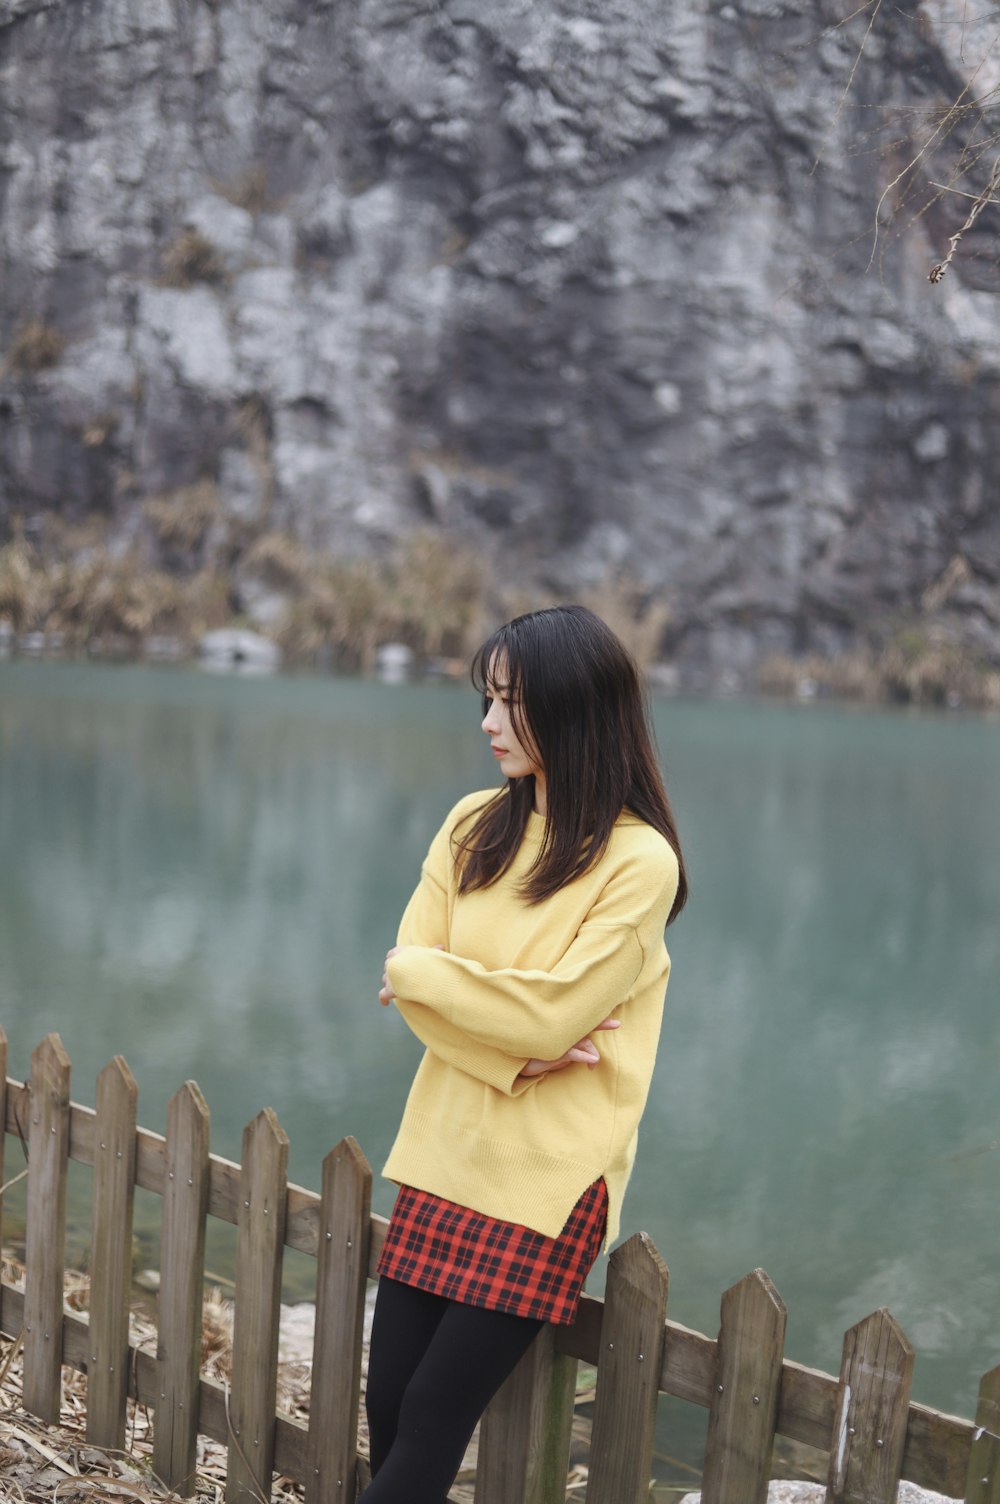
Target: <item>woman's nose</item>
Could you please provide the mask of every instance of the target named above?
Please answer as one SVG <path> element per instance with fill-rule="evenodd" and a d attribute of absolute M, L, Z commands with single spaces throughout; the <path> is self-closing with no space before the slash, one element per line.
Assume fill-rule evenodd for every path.
<path fill-rule="evenodd" d="M 496 702 L 492 701 L 485 715 L 481 724 L 482 730 L 488 735 L 493 735 L 499 728 L 496 710 Z"/>

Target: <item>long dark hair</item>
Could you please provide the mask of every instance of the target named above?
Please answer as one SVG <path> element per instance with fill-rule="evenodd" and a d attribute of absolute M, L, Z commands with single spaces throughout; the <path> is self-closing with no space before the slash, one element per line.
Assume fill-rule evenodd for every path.
<path fill-rule="evenodd" d="M 528 902 L 539 902 L 596 864 L 605 852 L 616 820 L 626 808 L 662 834 L 675 852 L 679 866 L 679 885 L 668 923 L 681 911 L 687 896 L 686 874 L 675 824 L 656 759 L 647 708 L 635 663 L 619 639 L 599 617 L 582 606 L 559 606 L 523 615 L 498 629 L 475 654 L 471 680 L 487 702 L 487 680 L 503 679 L 514 730 L 522 746 L 535 751 L 546 778 L 546 827 L 539 854 L 521 888 Z M 505 788 L 482 809 L 470 830 L 454 839 L 462 893 L 489 886 L 510 867 L 522 840 L 533 805 L 534 780 L 528 776 L 508 779 Z"/>

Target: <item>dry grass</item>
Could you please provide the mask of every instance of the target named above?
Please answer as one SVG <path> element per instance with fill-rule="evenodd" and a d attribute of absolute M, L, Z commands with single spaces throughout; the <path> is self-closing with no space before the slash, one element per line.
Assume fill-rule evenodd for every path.
<path fill-rule="evenodd" d="M 53 527 L 44 550 L 27 542 L 20 531 L 0 551 L 0 620 L 7 620 L 16 634 L 37 631 L 57 635 L 67 648 L 85 650 L 99 645 L 128 654 L 138 653 L 145 638 L 153 634 L 170 634 L 191 646 L 203 630 L 224 624 L 231 616 L 229 584 L 224 577 L 206 568 L 181 576 L 153 567 L 137 545 L 121 552 L 109 543 L 106 528 L 87 528 Z"/>
<path fill-rule="evenodd" d="M 16 532 L 14 538 L 0 550 L 0 619 L 6 619 L 17 633 L 33 630 L 44 613 L 48 602 L 47 579 L 39 564 L 35 551 L 20 532 Z"/>
<path fill-rule="evenodd" d="M 896 633 L 881 647 L 869 645 L 829 660 L 815 654 L 797 658 L 776 654 L 764 662 L 759 675 L 759 687 L 763 692 L 804 699 L 824 697 L 873 703 L 891 703 L 938 707 L 1000 710 L 1000 672 L 956 642 L 944 640 L 922 628 L 907 628 Z"/>
<path fill-rule="evenodd" d="M 398 636 L 419 652 L 435 656 L 468 657 L 485 635 L 483 606 L 486 568 L 479 558 L 439 533 L 415 532 L 404 541 L 393 563 L 393 605 L 398 617 Z"/>
<path fill-rule="evenodd" d="M 16 636 L 31 632 L 58 633 L 65 648 L 138 656 L 149 636 L 169 637 L 179 652 L 192 651 L 202 633 L 214 627 L 247 624 L 235 611 L 241 590 L 253 584 L 277 595 L 285 607 L 263 630 L 277 642 L 289 662 L 371 673 L 380 645 L 399 640 L 410 646 L 418 663 L 434 660 L 463 667 L 494 624 L 553 602 L 552 596 L 517 582 L 498 587 L 485 559 L 433 532 L 414 533 L 387 559 L 340 559 L 302 544 L 287 533 L 227 517 L 218 488 L 206 481 L 148 501 L 140 513 L 149 530 L 123 550 L 112 541 L 112 524 L 107 519 L 72 525 L 47 517 L 37 541 L 28 542 L 20 528 L 0 551 L 0 621 L 8 621 Z M 835 658 L 771 656 L 758 675 L 761 691 L 797 698 L 832 697 L 852 700 L 1000 709 L 1000 671 L 983 657 L 967 648 L 945 620 L 971 579 L 970 565 L 958 554 L 925 592 L 914 620 Z M 581 598 L 616 630 L 643 669 L 661 661 L 670 617 L 669 605 L 617 571 Z"/>
<path fill-rule="evenodd" d="M 646 592 L 629 576 L 616 572 L 610 574 L 594 589 L 584 594 L 582 602 L 603 619 L 620 638 L 641 667 L 645 668 L 661 659 L 664 635 L 671 620 L 671 612 L 667 602 Z"/>
<path fill-rule="evenodd" d="M 158 540 L 168 547 L 191 553 L 201 548 L 209 531 L 222 517 L 222 504 L 218 487 L 211 480 L 203 480 L 196 483 L 148 500 L 142 505 L 142 514 L 151 524 Z"/>
<path fill-rule="evenodd" d="M 319 561 L 310 572 L 300 593 L 290 602 L 278 631 L 278 642 L 292 660 L 313 661 L 331 656 L 340 669 L 368 672 L 374 667 L 377 646 L 395 635 L 396 619 L 392 609 L 392 592 L 383 569 L 372 560 L 360 560 L 344 563 Z"/>
<path fill-rule="evenodd" d="M 340 668 L 370 672 L 379 646 L 388 641 L 404 641 L 421 657 L 468 657 L 484 633 L 484 567 L 475 556 L 434 533 L 411 534 L 388 563 L 364 559 L 341 561 L 325 555 L 310 555 L 280 534 L 266 534 L 248 552 L 243 565 L 276 586 L 295 587 L 277 637 L 284 651 L 293 661 L 332 658 Z"/>
<path fill-rule="evenodd" d="M 230 203 L 256 216 L 281 206 L 280 201 L 273 196 L 269 189 L 267 168 L 261 163 L 254 163 L 230 182 L 217 182 L 213 184 L 217 192 Z"/>
<path fill-rule="evenodd" d="M 187 290 L 199 283 L 214 285 L 223 281 L 225 277 L 225 267 L 217 247 L 199 229 L 189 226 L 180 232 L 164 253 L 162 281 L 164 285 L 178 289 Z"/>
<path fill-rule="evenodd" d="M 270 410 L 265 398 L 256 393 L 240 401 L 235 409 L 233 417 L 233 428 L 250 450 L 265 450 L 270 446 L 271 428 Z"/>
<path fill-rule="evenodd" d="M 28 319 L 20 325 L 6 354 L 1 374 L 10 373 L 28 375 L 34 374 L 57 365 L 61 359 L 65 348 L 65 342 L 58 330 L 39 319 Z"/>
<path fill-rule="evenodd" d="M 240 571 L 258 579 L 276 589 L 307 590 L 317 567 L 315 555 L 309 553 L 302 544 L 285 533 L 275 530 L 261 533 L 243 555 L 240 561 Z"/>
<path fill-rule="evenodd" d="M 0 1496 L 29 1504 L 82 1504 L 86 1501 L 160 1501 L 179 1497 L 164 1487 L 152 1472 L 153 1428 L 151 1413 L 142 1404 L 128 1402 L 125 1449 L 121 1452 L 95 1446 L 86 1442 L 86 1376 L 68 1368 L 63 1370 L 63 1395 L 59 1426 L 47 1426 L 22 1408 L 21 1338 L 15 1339 L 0 1356 L 0 1423 L 4 1432 L 0 1451 Z M 213 1291 L 207 1294 L 203 1310 L 202 1371 L 205 1376 L 225 1385 L 232 1376 L 232 1306 Z M 226 1449 L 221 1443 L 199 1438 L 195 1500 L 202 1504 L 221 1504 L 226 1485 Z M 309 1365 L 297 1360 L 279 1364 L 279 1406 L 285 1413 L 303 1422 L 308 1418 Z M 130 1342 L 154 1353 L 157 1332 L 150 1318 L 134 1311 L 130 1318 Z M 67 1307 L 75 1311 L 87 1310 L 90 1284 L 84 1275 L 67 1274 L 65 1296 Z M 286 1478 L 277 1479 L 271 1496 L 279 1504 L 298 1504 L 303 1490 Z M 23 1268 L 5 1260 L 4 1282 L 23 1283 Z"/>

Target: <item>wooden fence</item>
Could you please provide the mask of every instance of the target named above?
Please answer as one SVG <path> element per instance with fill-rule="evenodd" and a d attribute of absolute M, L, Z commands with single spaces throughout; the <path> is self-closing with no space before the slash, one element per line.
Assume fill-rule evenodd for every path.
<path fill-rule="evenodd" d="M 59 1420 L 62 1364 L 87 1373 L 87 1436 L 96 1446 L 121 1447 L 129 1395 L 154 1411 L 154 1472 L 182 1495 L 193 1490 L 197 1434 L 228 1444 L 227 1504 L 269 1498 L 273 1470 L 302 1482 L 309 1504 L 352 1504 L 368 1473 L 356 1450 L 364 1301 L 387 1224 L 370 1212 L 371 1171 L 350 1137 L 331 1150 L 323 1163 L 321 1195 L 286 1182 L 288 1142 L 272 1110 L 263 1110 L 245 1129 L 240 1166 L 209 1153 L 209 1113 L 196 1084 L 186 1083 L 169 1103 L 166 1138 L 136 1126 L 136 1085 L 123 1058 L 114 1058 L 98 1077 L 96 1111 L 70 1102 L 70 1061 L 56 1034 L 34 1050 L 30 1083 L 7 1079 L 7 1041 L 0 1030 L 0 1120 L 23 1147 L 28 1159 L 25 1289 L 0 1288 L 0 1332 L 24 1338 L 24 1406 L 44 1420 Z M 846 1334 L 839 1377 L 806 1368 L 783 1358 L 785 1307 L 764 1271 L 755 1270 L 723 1295 L 717 1341 L 666 1319 L 668 1271 L 649 1237 L 639 1232 L 611 1254 L 604 1300 L 585 1297 L 573 1327 L 546 1328 L 488 1409 L 480 1435 L 475 1504 L 553 1504 L 564 1498 L 577 1361 L 597 1366 L 586 1504 L 637 1504 L 648 1497 L 656 1404 L 661 1392 L 709 1409 L 702 1496 L 706 1504 L 756 1504 L 765 1499 L 776 1433 L 829 1453 L 828 1504 L 877 1504 L 894 1499 L 900 1477 L 972 1504 L 1000 1504 L 1000 1366 L 984 1376 L 975 1422 L 951 1417 L 909 1401 L 914 1352 L 888 1310 L 875 1311 Z M 316 1257 L 316 1318 L 309 1425 L 275 1413 L 279 1295 L 284 1247 Z M 207 1215 L 237 1225 L 232 1384 L 229 1393 L 198 1373 Z M 161 1278 L 156 1355 L 128 1346 L 133 1197 L 136 1184 L 162 1197 Z M 70 1158 L 94 1168 L 90 1319 L 63 1309 L 67 1165 Z M 5 1136 L 0 1132 L 0 1187 Z"/>

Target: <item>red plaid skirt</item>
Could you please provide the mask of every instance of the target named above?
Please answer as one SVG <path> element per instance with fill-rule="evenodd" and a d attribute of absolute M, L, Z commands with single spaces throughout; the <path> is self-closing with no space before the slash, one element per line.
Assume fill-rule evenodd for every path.
<path fill-rule="evenodd" d="M 404 1186 L 400 1187 L 377 1268 L 377 1273 L 458 1302 L 556 1324 L 572 1324 L 585 1278 L 597 1257 L 605 1231 L 608 1198 L 604 1179 L 600 1177 L 582 1193 L 558 1237 L 549 1237 L 521 1225 L 492 1218 L 423 1191 Z"/>

